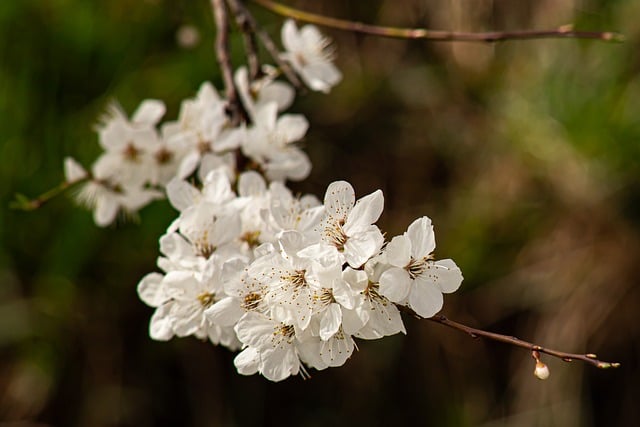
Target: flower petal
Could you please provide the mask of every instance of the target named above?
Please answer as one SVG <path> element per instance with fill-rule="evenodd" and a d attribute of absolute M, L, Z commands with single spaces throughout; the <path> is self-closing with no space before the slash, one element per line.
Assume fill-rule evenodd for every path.
<path fill-rule="evenodd" d="M 440 289 L 444 293 L 451 293 L 456 291 L 460 286 L 463 280 L 462 272 L 452 259 L 446 259 L 444 260 L 437 261 L 433 264 L 435 265 L 438 277 L 437 283 Z"/>
<path fill-rule="evenodd" d="M 414 285 L 409 295 L 409 306 L 419 315 L 425 318 L 428 318 L 433 316 L 441 310 L 443 305 L 443 296 L 438 286 L 434 285 L 431 281 L 424 280 L 420 277 L 414 280 Z"/>
<path fill-rule="evenodd" d="M 381 274 L 379 281 L 380 286 L 379 290 L 380 294 L 386 297 L 392 302 L 401 303 L 407 298 L 412 282 L 407 271 L 404 268 L 393 267 Z"/>
<path fill-rule="evenodd" d="M 431 220 L 425 216 L 415 220 L 408 228 L 406 235 L 407 234 L 412 243 L 411 254 L 414 259 L 419 259 L 431 254 L 434 250 L 436 245 L 435 242 L 435 237 Z"/>

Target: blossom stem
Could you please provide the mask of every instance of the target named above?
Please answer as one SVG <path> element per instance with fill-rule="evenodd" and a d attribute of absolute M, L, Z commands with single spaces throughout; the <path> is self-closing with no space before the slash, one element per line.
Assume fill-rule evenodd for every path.
<path fill-rule="evenodd" d="M 16 194 L 13 201 L 10 204 L 10 208 L 13 209 L 27 211 L 32 211 L 38 209 L 52 199 L 56 197 L 75 184 L 86 181 L 89 178 L 86 178 L 72 183 L 65 181 L 53 188 L 43 193 L 34 199 L 30 199 L 26 196 L 22 194 Z"/>
<path fill-rule="evenodd" d="M 227 0 L 231 8 L 236 15 L 243 15 L 245 21 L 248 29 L 250 29 L 258 38 L 264 47 L 280 69 L 284 75 L 296 89 L 301 89 L 305 87 L 295 73 L 287 63 L 280 58 L 280 52 L 278 48 L 267 32 L 264 31 L 259 25 L 248 10 L 240 0 Z"/>
<path fill-rule="evenodd" d="M 449 319 L 445 316 L 439 314 L 427 319 L 429 320 L 449 327 L 466 333 L 473 338 L 480 337 L 524 348 L 533 352 L 542 353 L 558 358 L 566 362 L 570 362 L 574 360 L 579 360 L 601 369 L 618 368 L 621 363 L 613 362 L 605 362 L 597 359 L 596 354 L 578 354 L 568 353 L 543 347 L 536 344 L 521 340 L 516 337 L 486 331 L 474 328 Z"/>
<path fill-rule="evenodd" d="M 227 11 L 226 5 L 223 0 L 211 0 L 211 5 L 213 10 L 216 27 L 216 39 L 215 43 L 216 57 L 221 70 L 225 88 L 225 96 L 228 102 L 228 112 L 230 116 L 232 125 L 238 125 L 244 116 L 244 110 L 242 107 L 233 78 L 233 68 L 231 62 L 229 51 L 229 29 Z"/>
<path fill-rule="evenodd" d="M 479 32 L 462 32 L 435 30 L 420 28 L 403 28 L 371 25 L 359 22 L 334 18 L 307 12 L 287 6 L 271 0 L 252 0 L 263 7 L 277 14 L 298 20 L 337 29 L 358 33 L 390 38 L 409 39 L 416 39 L 432 41 L 453 41 L 486 42 L 490 43 L 511 40 L 522 40 L 552 38 L 568 38 L 591 39 L 620 42 L 624 40 L 624 35 L 614 32 L 580 31 L 574 31 L 572 25 L 566 25 L 552 30 L 530 30 Z"/>

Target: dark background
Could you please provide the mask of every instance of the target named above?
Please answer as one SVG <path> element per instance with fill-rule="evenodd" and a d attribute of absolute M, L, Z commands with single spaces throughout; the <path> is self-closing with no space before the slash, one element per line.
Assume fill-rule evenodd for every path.
<path fill-rule="evenodd" d="M 334 39 L 345 80 L 327 96 L 312 94 L 299 98 L 291 111 L 305 113 L 312 124 L 304 144 L 315 166 L 309 179 L 292 187 L 321 196 L 331 180 L 348 179 L 361 196 L 381 187 L 385 195 L 385 211 L 378 225 L 391 236 L 401 233 L 417 216 L 428 215 L 435 221 L 439 258 L 454 258 L 466 277 L 460 292 L 446 297 L 444 313 L 467 324 L 523 338 L 566 351 L 597 353 L 602 359 L 622 362 L 622 368 L 611 372 L 545 357 L 552 374 L 544 383 L 532 377 L 534 364 L 528 352 L 499 343 L 478 341 L 433 323 L 406 318 L 408 335 L 358 343 L 360 350 L 341 368 L 312 373 L 310 381 L 295 377 L 276 385 L 260 377 L 243 377 L 234 372 L 232 352 L 189 338 L 159 344 L 148 337 L 147 326 L 152 310 L 139 301 L 134 287 L 143 275 L 155 269 L 159 237 L 176 214 L 165 202 L 157 202 L 141 212 L 141 223 L 98 229 L 89 214 L 63 195 L 32 214 L 7 209 L 15 192 L 36 195 L 60 183 L 65 154 L 90 164 L 100 151 L 92 128 L 110 99 L 117 98 L 130 114 L 142 99 L 159 98 L 168 103 L 167 119 L 175 119 L 182 99 L 193 95 L 203 80 L 222 86 L 213 51 L 213 21 L 208 1 L 47 0 L 0 1 L 0 425 L 14 426 L 421 425 L 448 426 L 630 426 L 639 423 L 640 251 L 640 3 L 632 0 L 557 0 L 517 2 L 504 0 L 300 1 L 294 4 L 306 10 L 378 24 L 476 31 L 551 28 L 573 22 L 578 29 L 618 30 L 628 37 L 624 44 L 569 40 L 514 41 L 501 44 L 437 43 L 388 40 L 326 30 Z M 277 39 L 282 19 L 251 5 L 257 17 Z M 177 35 L 185 25 L 197 30 L 200 41 L 190 48 L 180 44 Z M 237 33 L 233 38 L 235 64 L 242 63 L 241 43 Z"/>

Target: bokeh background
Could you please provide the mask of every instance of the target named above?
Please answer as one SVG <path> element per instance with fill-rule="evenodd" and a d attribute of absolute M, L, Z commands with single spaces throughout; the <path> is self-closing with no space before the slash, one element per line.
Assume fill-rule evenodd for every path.
<path fill-rule="evenodd" d="M 98 229 L 89 214 L 63 195 L 31 214 L 7 209 L 15 192 L 36 196 L 61 182 L 63 156 L 72 155 L 88 166 L 99 151 L 93 127 L 109 100 L 116 98 L 131 113 L 142 99 L 161 98 L 168 104 L 168 119 L 176 118 L 181 99 L 192 96 L 205 79 L 222 86 L 213 51 L 214 28 L 208 1 L 4 0 L 0 4 L 0 426 L 432 425 L 437 426 L 629 426 L 640 423 L 640 350 L 640 3 L 633 0 L 552 0 L 516 2 L 506 0 L 302 1 L 288 3 L 308 10 L 378 24 L 473 31 L 551 28 L 574 22 L 576 28 L 620 31 L 628 38 L 624 44 L 569 40 L 544 40 L 496 44 L 444 43 L 386 40 L 327 30 L 335 41 L 345 80 L 328 96 L 312 94 L 299 98 L 291 111 L 307 114 L 312 125 L 304 143 L 315 166 L 310 178 L 293 188 L 321 196 L 330 181 L 347 178 L 361 196 L 381 187 L 387 205 L 379 225 L 391 235 L 402 233 L 414 218 L 427 214 L 435 221 L 439 258 L 454 258 L 466 275 L 462 290 L 446 298 L 444 314 L 462 322 L 569 351 L 597 353 L 602 359 L 622 362 L 621 370 L 606 371 L 544 357 L 552 374 L 544 383 L 532 377 L 534 363 L 528 352 L 499 343 L 479 341 L 434 323 L 406 318 L 408 334 L 360 344 L 346 366 L 275 384 L 260 377 L 242 377 L 235 372 L 232 353 L 191 338 L 155 343 L 146 334 L 151 310 L 138 300 L 134 287 L 143 275 L 155 269 L 159 237 L 176 213 L 161 201 L 141 211 L 141 223 Z M 258 19 L 277 38 L 282 19 L 251 4 Z M 237 32 L 233 38 L 235 64 L 244 60 Z"/>

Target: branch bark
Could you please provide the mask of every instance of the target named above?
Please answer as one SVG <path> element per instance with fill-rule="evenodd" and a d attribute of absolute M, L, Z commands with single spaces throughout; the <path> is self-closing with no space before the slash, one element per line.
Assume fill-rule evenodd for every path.
<path fill-rule="evenodd" d="M 597 359 L 596 355 L 591 353 L 585 354 L 574 354 L 547 348 L 536 344 L 521 340 L 519 338 L 486 331 L 474 328 L 449 319 L 446 316 L 438 314 L 433 317 L 426 319 L 443 325 L 466 333 L 473 338 L 481 337 L 495 341 L 506 343 L 514 346 L 524 348 L 533 352 L 543 353 L 560 359 L 566 362 L 577 360 L 581 361 L 601 369 L 618 368 L 621 364 L 614 362 L 605 362 Z"/>
<path fill-rule="evenodd" d="M 492 43 L 510 40 L 522 40 L 552 38 L 566 38 L 589 39 L 620 42 L 624 40 L 624 36 L 614 32 L 574 31 L 570 24 L 556 29 L 546 30 L 499 31 L 485 32 L 462 32 L 435 30 L 420 28 L 402 28 L 371 25 L 360 22 L 345 20 L 307 12 L 287 6 L 271 0 L 252 0 L 257 4 L 279 15 L 310 23 L 351 32 L 390 38 L 407 39 L 417 39 L 431 41 L 452 41 L 485 42 Z"/>
<path fill-rule="evenodd" d="M 216 38 L 215 45 L 216 57 L 221 70 L 225 88 L 225 97 L 228 103 L 227 108 L 231 123 L 234 126 L 240 123 L 246 115 L 243 108 L 237 92 L 233 78 L 233 68 L 231 62 L 229 51 L 229 26 L 227 9 L 224 0 L 211 0 L 211 6 L 213 11 L 216 27 Z"/>

